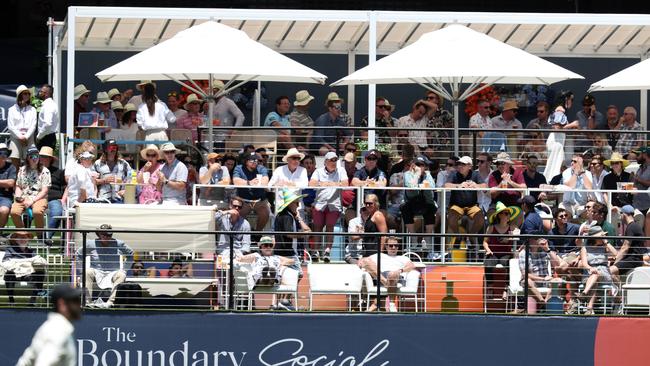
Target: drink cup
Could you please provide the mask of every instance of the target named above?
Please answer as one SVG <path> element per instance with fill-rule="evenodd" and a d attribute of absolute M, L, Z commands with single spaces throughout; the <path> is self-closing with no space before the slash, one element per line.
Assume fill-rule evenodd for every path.
<path fill-rule="evenodd" d="M 261 174 L 257 174 L 256 179 L 257 177 L 258 182 L 258 186 L 261 186 L 262 183 L 261 183 L 263 175 Z"/>
<path fill-rule="evenodd" d="M 150 172 L 143 172 L 143 180 L 145 184 L 148 184 L 149 182 L 150 176 Z"/>

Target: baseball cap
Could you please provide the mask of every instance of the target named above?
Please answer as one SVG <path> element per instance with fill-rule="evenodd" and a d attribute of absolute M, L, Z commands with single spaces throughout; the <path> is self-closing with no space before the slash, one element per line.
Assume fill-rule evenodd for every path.
<path fill-rule="evenodd" d="M 52 290 L 50 295 L 52 303 L 56 304 L 59 299 L 70 300 L 77 300 L 81 301 L 81 296 L 82 292 L 80 288 L 75 288 L 68 284 L 57 284 Z"/>
<path fill-rule="evenodd" d="M 244 161 L 257 161 L 260 157 L 259 155 L 253 152 L 246 154 L 243 158 Z"/>
<path fill-rule="evenodd" d="M 94 157 L 95 155 L 89 152 L 89 151 L 85 151 L 79 155 L 79 159 L 90 159 Z"/>
<path fill-rule="evenodd" d="M 537 201 L 533 196 L 529 195 L 523 197 L 517 202 L 520 204 L 526 204 L 532 206 L 534 206 L 537 202 Z"/>
<path fill-rule="evenodd" d="M 594 236 L 599 235 L 604 233 L 604 231 L 601 226 L 596 225 L 592 225 L 594 226 L 589 227 L 588 231 L 588 235 L 590 236 Z"/>
<path fill-rule="evenodd" d="M 462 156 L 458 161 L 458 163 L 461 163 L 467 165 L 473 165 L 473 163 L 471 157 L 467 156 Z"/>
<path fill-rule="evenodd" d="M 26 153 L 27 156 L 34 155 L 39 155 L 39 151 L 37 147 L 33 145 L 27 148 Z"/>
<path fill-rule="evenodd" d="M 378 160 L 381 156 L 381 153 L 377 150 L 376 149 L 372 149 L 367 152 L 365 156 L 366 159 L 371 156 L 375 156 Z"/>
<path fill-rule="evenodd" d="M 584 105 L 582 106 L 590 106 L 595 104 L 595 99 L 592 94 L 588 94 L 584 96 L 582 104 Z"/>
<path fill-rule="evenodd" d="M 424 155 L 419 155 L 414 161 L 415 164 L 423 164 L 428 165 L 430 164 L 430 160 Z"/>
<path fill-rule="evenodd" d="M 258 246 L 260 246 L 263 244 L 273 244 L 273 239 L 269 236 L 264 236 L 262 237 L 261 237 L 258 243 Z"/>
<path fill-rule="evenodd" d="M 338 158 L 337 154 L 334 152 L 331 151 L 327 153 L 324 158 L 326 159 L 324 160 L 329 160 L 334 158 Z"/>
<path fill-rule="evenodd" d="M 354 153 L 350 152 L 348 153 L 346 153 L 343 160 L 350 163 L 356 161 Z"/>
<path fill-rule="evenodd" d="M 621 213 L 626 214 L 630 214 L 630 215 L 634 214 L 635 210 L 633 206 L 629 205 L 624 205 L 621 209 Z"/>

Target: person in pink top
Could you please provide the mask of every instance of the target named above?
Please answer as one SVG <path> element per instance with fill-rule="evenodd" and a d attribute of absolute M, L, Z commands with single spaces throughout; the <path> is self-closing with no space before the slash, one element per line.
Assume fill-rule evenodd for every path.
<path fill-rule="evenodd" d="M 160 170 L 163 165 L 159 162 L 160 158 L 160 153 L 158 147 L 155 145 L 148 145 L 145 149 L 141 150 L 141 157 L 147 161 L 139 171 L 137 175 L 137 182 L 141 184 L 148 183 L 147 185 L 141 186 L 138 201 L 141 204 L 158 204 L 162 201 L 163 180 L 161 179 L 162 173 Z"/>
<path fill-rule="evenodd" d="M 181 129 L 189 129 L 192 133 L 192 137 L 193 141 L 198 141 L 198 132 L 197 128 L 203 121 L 203 114 L 200 112 L 201 108 L 201 104 L 202 100 L 198 98 L 196 94 L 190 94 L 187 98 L 184 108 L 186 109 L 188 113 L 176 120 L 176 128 Z"/>

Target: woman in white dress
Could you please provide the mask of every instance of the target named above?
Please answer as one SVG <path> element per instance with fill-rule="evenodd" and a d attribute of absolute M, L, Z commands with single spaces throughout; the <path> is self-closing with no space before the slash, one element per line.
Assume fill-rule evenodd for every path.
<path fill-rule="evenodd" d="M 559 132 L 553 132 L 549 134 L 546 144 L 548 156 L 544 173 L 546 180 L 550 182 L 552 178 L 560 173 L 562 163 L 564 162 L 565 156 L 564 148 L 566 140 L 566 134 Z M 568 120 L 565 111 L 572 107 L 573 96 L 573 92 L 567 91 L 560 95 L 555 111 L 549 117 L 548 122 L 552 129 L 559 130 L 566 128 Z"/>

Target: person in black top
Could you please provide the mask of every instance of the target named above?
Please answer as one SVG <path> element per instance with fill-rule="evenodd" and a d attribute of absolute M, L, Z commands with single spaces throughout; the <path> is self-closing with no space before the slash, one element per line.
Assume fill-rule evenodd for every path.
<path fill-rule="evenodd" d="M 35 303 L 36 297 L 43 289 L 43 284 L 45 276 L 45 272 L 42 266 L 34 265 L 34 272 L 29 275 L 18 277 L 12 270 L 8 270 L 4 276 L 5 283 L 10 304 L 14 304 L 14 288 L 16 282 L 23 281 L 31 283 L 34 288 L 30 301 L 31 307 Z M 28 232 L 20 231 L 12 233 L 9 239 L 9 245 L 5 249 L 5 255 L 1 261 L 6 262 L 12 260 L 28 259 L 37 256 L 36 251 L 28 247 L 29 241 L 34 237 Z"/>
<path fill-rule="evenodd" d="M 274 224 L 274 231 L 279 232 L 292 232 L 296 235 L 286 234 L 279 234 L 275 235 L 275 248 L 274 253 L 277 255 L 294 259 L 297 264 L 296 270 L 300 271 L 301 257 L 304 251 L 304 242 L 307 236 L 299 233 L 309 233 L 311 230 L 298 213 L 299 201 L 306 195 L 299 195 L 295 190 L 289 189 L 282 189 L 282 205 L 278 207 L 278 214 L 275 219 Z"/>
<path fill-rule="evenodd" d="M 63 214 L 63 209 L 62 198 L 67 184 L 64 177 L 64 171 L 53 164 L 54 157 L 52 147 L 44 146 L 39 150 L 40 163 L 50 171 L 51 180 L 51 184 L 48 190 L 48 197 L 47 195 L 49 213 L 48 220 L 48 228 L 58 228 Z M 52 237 L 55 232 L 46 232 L 45 245 L 53 245 Z"/>
<path fill-rule="evenodd" d="M 11 153 L 6 144 L 4 143 L 0 143 L 0 228 L 4 228 L 7 223 L 13 201 L 13 196 L 17 173 L 16 167 L 7 160 Z"/>
<path fill-rule="evenodd" d="M 351 182 L 351 185 L 355 186 L 374 187 L 386 187 L 387 183 L 385 172 L 378 168 L 378 161 L 381 157 L 381 153 L 377 150 L 372 149 L 368 151 L 365 157 L 365 165 L 354 173 L 354 177 Z M 386 202 L 386 191 L 382 190 L 364 189 L 364 194 L 375 194 L 379 197 L 379 201 L 382 206 L 385 206 Z"/>
<path fill-rule="evenodd" d="M 612 266 L 610 266 L 610 271 L 616 282 L 620 281 L 620 276 L 628 273 L 634 269 L 643 265 L 643 256 L 647 251 L 644 244 L 644 240 L 640 238 L 636 240 L 624 240 L 622 245 L 618 252 L 615 260 Z M 621 218 L 622 222 L 626 227 L 624 236 L 633 237 L 644 237 L 643 227 L 634 221 L 634 213 L 635 209 L 630 205 L 626 205 L 621 208 Z"/>
<path fill-rule="evenodd" d="M 528 154 L 526 164 L 526 169 L 523 175 L 525 183 L 528 188 L 539 188 L 543 184 L 547 184 L 546 178 L 540 173 L 536 170 L 539 164 L 539 157 L 535 154 Z M 536 191 L 531 191 L 529 195 L 533 196 L 536 200 L 540 201 L 546 198 L 546 194 L 544 192 Z"/>
<path fill-rule="evenodd" d="M 618 183 L 631 183 L 631 174 L 624 170 L 629 164 L 628 160 L 622 158 L 621 154 L 617 152 L 614 152 L 609 160 L 605 160 L 603 164 L 611 169 L 610 173 L 603 178 L 602 189 L 609 190 L 619 190 Z M 619 208 L 628 205 L 632 205 L 632 199 L 631 194 L 617 193 L 612 194 L 612 205 Z M 607 195 L 603 196 L 607 199 Z"/>

